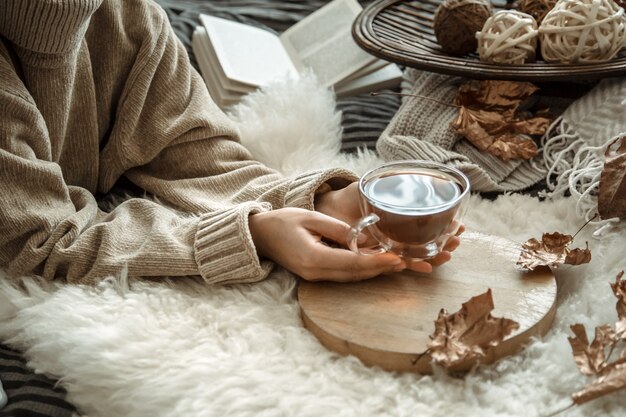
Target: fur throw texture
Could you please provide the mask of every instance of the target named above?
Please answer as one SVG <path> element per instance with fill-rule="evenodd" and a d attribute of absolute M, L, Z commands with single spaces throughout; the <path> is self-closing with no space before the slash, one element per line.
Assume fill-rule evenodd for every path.
<path fill-rule="evenodd" d="M 418 416 L 439 417 L 462 416 L 543 416 L 570 403 L 569 395 L 588 381 L 576 368 L 568 341 L 570 324 L 581 322 L 591 332 L 594 326 L 615 321 L 615 302 L 609 284 L 624 264 L 625 235 L 614 233 L 596 241 L 586 229 L 575 239 L 582 247 L 587 239 L 594 256 L 589 265 L 558 268 L 558 311 L 553 327 L 542 340 L 533 340 L 523 351 L 491 365 L 479 367 L 463 377 L 451 377 L 437 368 L 432 376 L 392 373 L 364 366 L 355 357 L 342 357 L 325 349 L 302 325 L 295 296 L 296 278 L 279 268 L 266 281 L 251 285 L 212 287 L 189 277 L 145 282 L 112 276 L 95 288 L 41 283 L 26 277 L 18 290 L 0 275 L 0 340 L 24 352 L 32 369 L 60 378 L 60 384 L 68 390 L 68 399 L 89 417 L 217 417 L 288 416 L 309 417 Z M 239 124 L 245 144 L 256 158 L 288 175 L 314 168 L 341 166 L 361 173 L 382 161 L 368 150 L 355 155 L 339 154 L 340 122 L 333 96 L 311 79 L 275 84 L 246 98 L 231 114 Z M 583 222 L 572 201 L 562 198 L 542 202 L 529 196 L 510 194 L 491 201 L 473 195 L 466 221 L 468 228 L 506 237 L 518 243 L 554 230 L 572 234 Z M 600 416 L 617 417 L 626 413 L 626 395 L 621 391 L 567 411 L 566 417 Z"/>

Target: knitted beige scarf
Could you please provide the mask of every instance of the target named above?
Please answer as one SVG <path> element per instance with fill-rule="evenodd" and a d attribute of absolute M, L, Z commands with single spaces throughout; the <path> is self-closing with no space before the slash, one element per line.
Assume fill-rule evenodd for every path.
<path fill-rule="evenodd" d="M 411 159 L 422 159 L 431 160 L 454 166 L 464 172 L 470 180 L 473 190 L 484 192 L 495 191 L 501 192 L 522 190 L 534 184 L 545 177 L 545 171 L 538 169 L 530 161 L 516 160 L 505 162 L 494 156 L 480 151 L 450 127 L 450 123 L 457 117 L 458 108 L 448 105 L 453 103 L 462 78 L 409 69 L 405 73 L 405 81 L 403 85 L 403 92 L 433 98 L 429 100 L 418 97 L 405 97 L 400 108 L 377 143 L 377 151 L 386 160 Z"/>

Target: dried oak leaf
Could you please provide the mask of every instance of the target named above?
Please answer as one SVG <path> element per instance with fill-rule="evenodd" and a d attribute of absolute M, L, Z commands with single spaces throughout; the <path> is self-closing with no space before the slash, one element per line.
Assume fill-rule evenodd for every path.
<path fill-rule="evenodd" d="M 620 137 L 607 147 L 605 154 L 605 160 L 599 183 L 598 198 L 598 210 L 602 218 L 606 219 L 618 217 L 624 219 L 626 218 L 626 141 L 624 137 Z"/>
<path fill-rule="evenodd" d="M 554 117 L 545 111 L 537 112 L 534 116 L 529 112 L 519 110 L 520 105 L 539 89 L 529 82 L 522 82 L 487 80 L 472 80 L 461 84 L 455 101 L 460 107 L 458 118 L 450 125 L 480 150 L 494 155 L 505 161 L 518 158 L 529 159 L 537 155 L 537 146 L 529 135 L 544 135 Z"/>
<path fill-rule="evenodd" d="M 585 249 L 571 249 L 567 246 L 572 242 L 573 238 L 571 235 L 562 234 L 558 232 L 552 233 L 543 233 L 541 242 L 534 238 L 532 238 L 522 244 L 522 249 L 517 264 L 529 270 L 533 270 L 538 266 L 547 266 L 557 268 L 562 264 L 578 265 L 591 262 L 591 253 L 587 245 Z"/>
<path fill-rule="evenodd" d="M 468 360 L 472 360 L 485 355 L 486 350 L 501 343 L 506 337 L 519 328 L 519 324 L 512 320 L 504 318 L 496 318 L 491 315 L 494 306 L 491 289 L 482 294 L 474 297 L 462 304 L 461 310 L 449 315 L 445 309 L 441 309 L 435 323 L 435 330 L 428 345 L 428 350 L 433 361 L 441 366 L 449 368 Z"/>
<path fill-rule="evenodd" d="M 616 324 L 616 332 L 617 336 L 625 340 L 626 340 L 626 280 L 623 280 L 624 271 L 622 271 L 616 275 L 616 283 L 610 284 L 613 291 L 618 300 L 616 304 L 616 308 L 618 317 L 618 320 Z"/>

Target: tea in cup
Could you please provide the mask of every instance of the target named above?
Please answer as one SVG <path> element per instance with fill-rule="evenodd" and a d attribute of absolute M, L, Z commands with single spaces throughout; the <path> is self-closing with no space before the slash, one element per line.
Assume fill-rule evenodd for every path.
<path fill-rule="evenodd" d="M 359 194 L 361 211 L 363 216 L 351 230 L 348 237 L 348 246 L 352 251 L 362 254 L 370 254 L 391 251 L 408 260 L 420 261 L 431 258 L 441 251 L 450 237 L 455 236 L 461 225 L 462 218 L 466 210 L 470 192 L 470 184 L 468 178 L 459 170 L 439 163 L 419 160 L 408 160 L 388 163 L 366 172 L 359 180 Z M 358 237 L 366 227 L 380 246 L 374 248 L 359 248 L 357 242 Z"/>

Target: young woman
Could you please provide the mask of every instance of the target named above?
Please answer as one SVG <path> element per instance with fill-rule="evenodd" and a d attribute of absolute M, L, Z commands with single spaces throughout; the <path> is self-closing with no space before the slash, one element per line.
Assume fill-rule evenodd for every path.
<path fill-rule="evenodd" d="M 0 6 L 0 266 L 13 275 L 35 273 L 48 278 L 88 284 L 126 269 L 131 276 L 175 276 L 200 275 L 209 283 L 255 282 L 266 277 L 275 262 L 306 279 L 357 280 L 408 267 L 403 260 L 392 253 L 364 257 L 323 243 L 327 239 L 344 244 L 349 224 L 359 216 L 353 173 L 339 169 L 311 172 L 289 179 L 255 161 L 239 142 L 236 127 L 213 103 L 199 75 L 193 70 L 183 47 L 174 34 L 163 11 L 149 0 L 11 0 Z M 110 212 L 99 210 L 96 195 L 108 194 L 119 182 L 129 182 L 152 195 L 155 199 L 129 199 Z M 418 271 L 431 271 L 431 264 L 423 262 L 409 266 Z M 451 255 L 444 251 L 432 263 L 444 263 Z M 458 240 L 451 240 L 448 251 L 458 245 Z"/>

